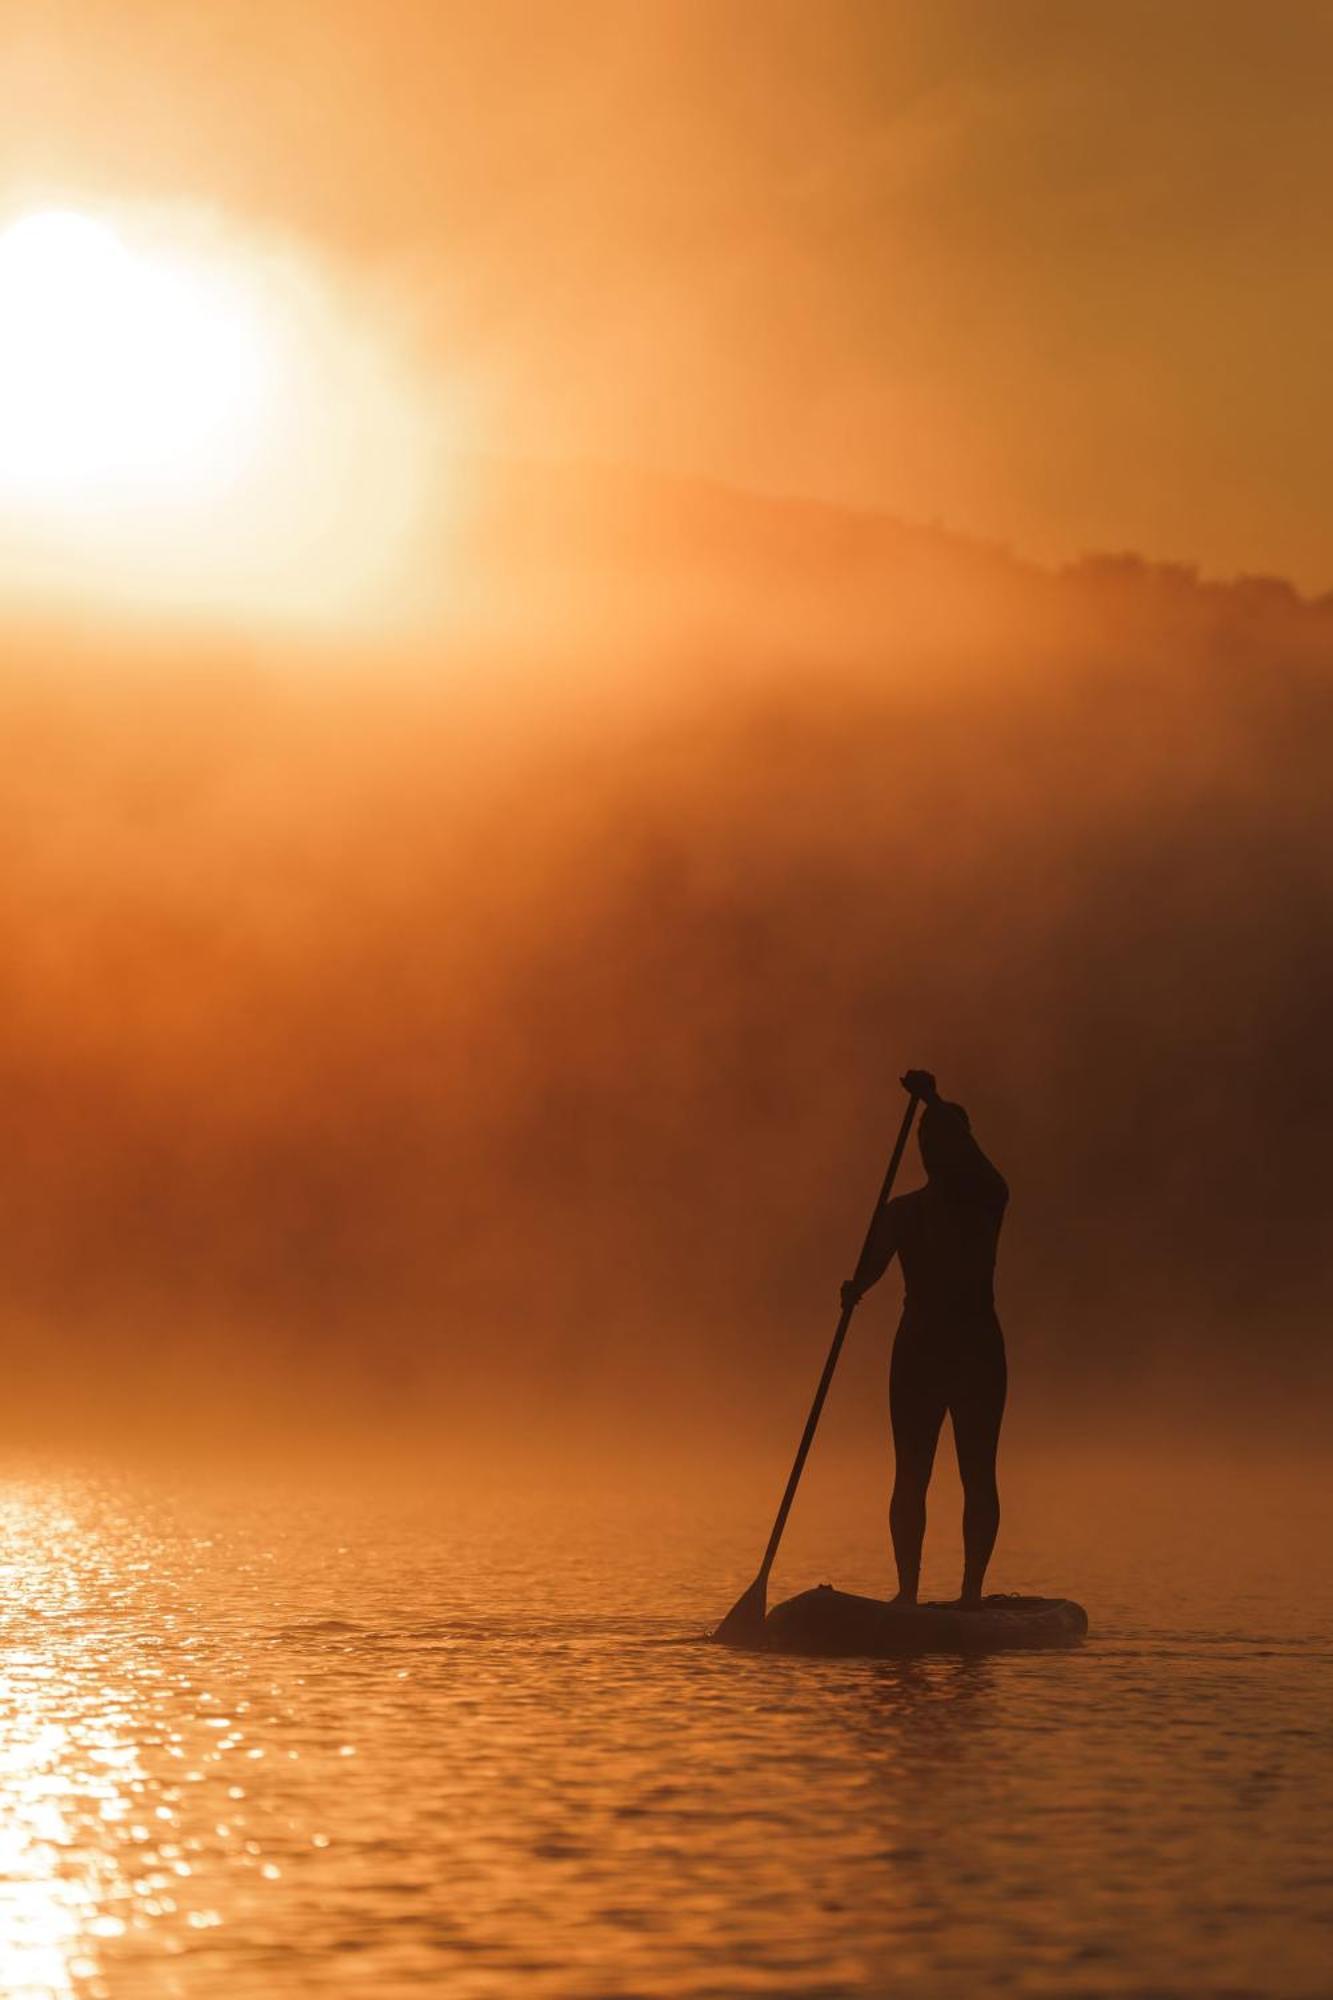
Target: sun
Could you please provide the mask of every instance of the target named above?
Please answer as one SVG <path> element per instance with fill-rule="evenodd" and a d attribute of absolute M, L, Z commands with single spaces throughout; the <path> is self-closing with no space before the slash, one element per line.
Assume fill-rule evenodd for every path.
<path fill-rule="evenodd" d="M 110 223 L 74 210 L 49 210 L 25 215 L 0 232 L 0 485 L 10 496 L 67 505 L 221 488 L 236 477 L 259 434 L 267 371 L 263 329 L 247 301 L 205 270 L 131 246 Z"/>
<path fill-rule="evenodd" d="M 358 269 L 336 265 L 315 246 L 256 228 L 204 204 L 52 205 L 0 219 L 0 616 L 7 600 L 103 607 L 115 613 L 227 619 L 351 632 L 411 622 L 436 585 L 427 546 L 445 434 L 439 398 L 409 357 L 393 312 Z"/>

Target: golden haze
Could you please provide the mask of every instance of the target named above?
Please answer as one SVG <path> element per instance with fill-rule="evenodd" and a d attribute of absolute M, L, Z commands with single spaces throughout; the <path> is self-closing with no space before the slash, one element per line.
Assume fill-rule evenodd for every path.
<path fill-rule="evenodd" d="M 289 1417 L 523 1423 L 553 1408 L 763 1410 L 753 1382 L 805 1364 L 874 1178 L 901 1061 L 928 1058 L 972 1104 L 1021 1193 L 1006 1261 L 1011 1320 L 1053 1411 L 1145 1395 L 1206 1352 L 1218 1404 L 1293 1411 L 1323 1363 L 1326 805 L 1328 604 L 1270 580 L 1222 586 L 1132 559 L 1039 569 L 1021 560 L 1122 544 L 1326 587 L 1324 257 L 1311 256 L 1329 173 L 1319 10 L 1147 9 L 400 6 L 242 5 L 213 17 L 99 1 L 32 14 L 5 43 L 4 216 L 70 211 L 113 224 L 131 250 L 229 285 L 288 363 L 253 465 L 184 505 L 5 512 L 6 1014 L 6 1315 L 23 1367 L 10 1422 L 211 1421 L 219 1405 L 280 1432 Z M 984 540 L 902 524 L 938 516 Z"/>
<path fill-rule="evenodd" d="M 810 1362 L 894 1122 L 901 1051 L 925 1049 L 971 1108 L 1018 1190 L 1003 1293 L 1029 1401 L 1070 1422 L 1116 1398 L 1151 1412 L 1158 1389 L 1208 1361 L 1195 1412 L 1293 1420 L 1326 1368 L 1325 1095 L 1328 612 L 1270 584 L 1218 588 L 1135 563 L 1090 565 L 1060 577 L 893 523 L 589 474 L 581 512 L 564 477 L 564 544 L 529 538 L 515 472 L 502 508 L 473 520 L 468 573 L 499 576 L 542 615 L 393 648 L 204 643 L 196 632 L 82 637 L 53 626 L 12 630 L 3 697 L 11 850 L 5 888 L 6 1318 L 22 1371 L 9 1422 L 272 1427 L 352 1424 L 519 1436 L 616 1413 L 622 1429 L 714 1420 L 761 1426 Z"/>

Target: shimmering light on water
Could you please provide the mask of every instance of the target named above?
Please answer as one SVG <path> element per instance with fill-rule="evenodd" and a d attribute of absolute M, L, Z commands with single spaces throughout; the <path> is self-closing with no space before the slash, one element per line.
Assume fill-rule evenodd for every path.
<path fill-rule="evenodd" d="M 749 1525 L 571 1507 L 207 1499 L 148 1485 L 31 1476 L 9 1482 L 0 1501 L 0 1570 L 7 1643 L 0 1665 L 0 1992 L 97 2000 L 446 1992 L 463 2000 L 591 1995 L 1085 1995 L 1326 1994 L 1333 1932 L 1333 1620 L 1307 1593 L 1305 1551 L 1329 1523 L 1317 1486 L 1273 1499 L 1269 1559 L 1226 1545 L 1226 1519 L 1119 1511 L 1114 1555 L 1083 1507 L 1036 1547 L 1010 1541 L 1002 1582 L 1018 1588 L 1078 1580 L 1095 1616 L 1095 1639 L 1077 1655 L 848 1664 L 736 1658 L 697 1642 L 754 1563 Z M 842 1513 L 799 1525 L 786 1579 L 884 1586 L 882 1550 Z"/>

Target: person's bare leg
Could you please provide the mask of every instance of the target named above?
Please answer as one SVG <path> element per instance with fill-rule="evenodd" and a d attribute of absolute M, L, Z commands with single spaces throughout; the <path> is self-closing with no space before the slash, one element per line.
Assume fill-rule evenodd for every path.
<path fill-rule="evenodd" d="M 996 1473 L 996 1461 L 1005 1390 L 1002 1364 L 999 1371 L 991 1370 L 992 1379 L 976 1385 L 978 1392 L 952 1410 L 955 1445 L 964 1495 L 963 1524 L 964 1566 L 960 1603 L 975 1606 L 982 1601 L 985 1574 L 996 1542 L 1000 1520 L 1000 1506 Z"/>
<path fill-rule="evenodd" d="M 890 1528 L 898 1579 L 898 1590 L 895 1602 L 914 1605 L 918 1597 L 920 1569 L 927 1514 L 926 1500 L 934 1453 L 933 1444 L 928 1454 L 915 1454 L 906 1460 L 898 1454 L 890 1512 Z"/>
<path fill-rule="evenodd" d="M 997 1483 L 992 1473 L 990 1480 L 976 1479 L 966 1489 L 963 1514 L 964 1570 L 960 1599 L 965 1605 L 981 1603 L 985 1575 L 997 1538 L 1000 1519 L 1000 1509 Z"/>
<path fill-rule="evenodd" d="M 945 1412 L 945 1402 L 926 1362 L 900 1337 L 895 1346 L 890 1378 L 890 1404 L 895 1454 L 895 1478 L 890 1510 L 890 1528 L 898 1579 L 897 1603 L 916 1604 L 926 1520 L 926 1497 L 939 1434 Z"/>

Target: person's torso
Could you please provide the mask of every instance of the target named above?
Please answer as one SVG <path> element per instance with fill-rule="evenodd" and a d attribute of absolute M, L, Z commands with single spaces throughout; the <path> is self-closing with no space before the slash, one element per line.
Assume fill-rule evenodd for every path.
<path fill-rule="evenodd" d="M 899 1251 L 905 1286 L 903 1322 L 949 1325 L 970 1323 L 995 1323 L 994 1276 L 998 1240 L 1004 1213 L 1004 1201 L 952 1198 L 930 1184 L 910 1195 L 902 1197 L 898 1230 Z"/>

